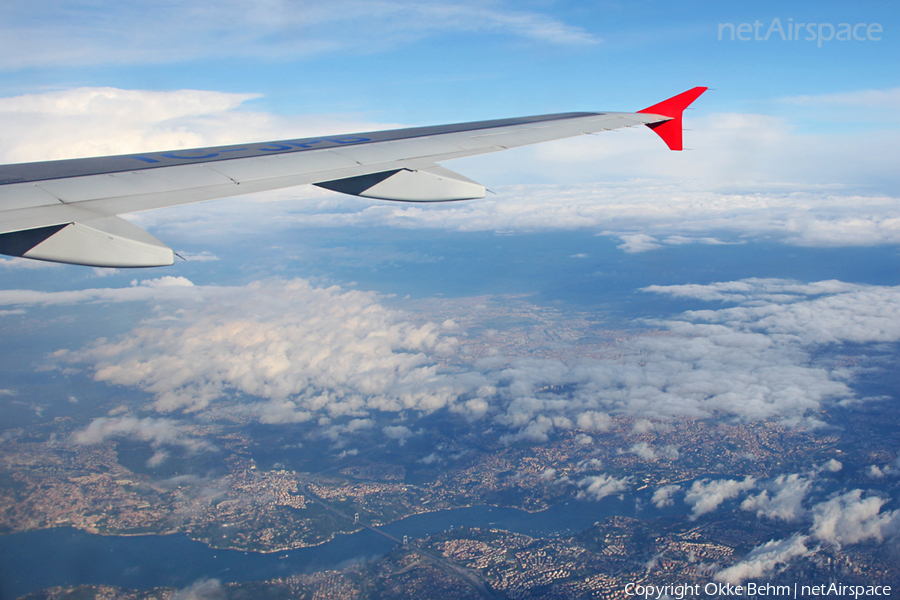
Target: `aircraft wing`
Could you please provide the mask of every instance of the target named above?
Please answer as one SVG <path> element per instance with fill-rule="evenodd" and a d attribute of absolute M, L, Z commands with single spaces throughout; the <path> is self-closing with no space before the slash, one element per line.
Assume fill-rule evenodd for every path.
<path fill-rule="evenodd" d="M 590 133 L 645 124 L 659 134 L 672 150 L 682 150 L 681 112 L 708 88 L 698 87 L 636 113 L 606 112 L 570 113 L 227 146 L 0 166 L 0 254 L 74 264 L 108 267 L 142 267 L 172 265 L 173 251 L 147 232 L 117 215 L 305 184 L 364 197 L 398 201 L 431 202 L 483 198 L 485 187 L 438 165 L 444 161 Z"/>

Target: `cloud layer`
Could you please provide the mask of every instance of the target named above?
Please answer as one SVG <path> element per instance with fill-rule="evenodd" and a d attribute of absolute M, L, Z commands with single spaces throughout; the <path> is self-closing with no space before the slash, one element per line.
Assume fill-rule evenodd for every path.
<path fill-rule="evenodd" d="M 806 284 L 782 280 L 745 280 L 715 284 L 690 286 L 651 286 L 645 292 L 708 301 L 727 300 L 739 306 L 687 312 L 675 319 L 653 321 L 669 335 L 641 335 L 622 346 L 627 352 L 615 361 L 585 361 L 571 365 L 548 360 L 495 358 L 482 360 L 478 365 L 501 399 L 498 421 L 519 431 L 519 438 L 544 440 L 554 428 L 585 428 L 609 413 L 706 417 L 718 415 L 747 420 L 774 419 L 790 425 L 821 426 L 818 413 L 825 403 L 856 397 L 847 383 L 853 379 L 853 370 L 816 365 L 810 361 L 810 349 L 824 345 L 900 341 L 900 288 L 857 285 L 833 281 Z M 637 445 L 627 450 L 649 459 L 664 456 L 677 457 L 677 449 L 657 449 Z M 536 392 L 549 386 L 565 386 L 569 391 L 565 398 Z M 784 495 L 777 502 L 788 502 Z"/>
<path fill-rule="evenodd" d="M 446 408 L 474 419 L 488 419 L 499 426 L 503 441 L 544 442 L 561 431 L 578 430 L 588 434 L 610 430 L 613 413 L 650 417 L 717 417 L 741 421 L 774 420 L 790 426 L 821 427 L 820 410 L 829 403 L 857 398 L 848 384 L 855 377 L 852 369 L 811 362 L 810 349 L 844 342 L 867 343 L 900 340 L 895 314 L 900 303 L 900 289 L 829 282 L 807 284 L 778 280 L 748 280 L 698 286 L 651 287 L 646 292 L 715 301 L 725 298 L 738 306 L 685 313 L 678 318 L 653 322 L 657 330 L 619 343 L 616 359 L 557 360 L 523 356 L 494 356 L 470 362 L 456 354 L 462 330 L 410 320 L 409 316 L 386 308 L 377 294 L 317 287 L 304 280 L 267 280 L 236 287 L 196 286 L 184 278 L 163 277 L 122 288 L 101 288 L 72 292 L 0 291 L 0 308 L 25 312 L 29 306 L 126 301 L 154 302 L 156 317 L 115 340 L 100 340 L 86 347 L 59 350 L 54 359 L 67 366 L 86 365 L 98 381 L 140 388 L 153 396 L 152 408 L 161 413 L 235 411 L 265 423 L 303 422 L 317 418 L 330 427 L 332 419 L 368 419 L 376 414 L 427 413 Z M 807 484 L 801 478 L 775 483 L 747 508 L 786 519 L 800 515 L 796 500 Z M 678 461 L 679 449 L 639 442 L 620 450 L 646 461 Z M 380 430 L 400 442 L 412 435 L 404 425 Z"/>
<path fill-rule="evenodd" d="M 315 202 L 325 195 L 301 190 L 281 192 L 282 197 L 302 198 L 317 208 L 316 212 L 297 212 L 287 217 L 293 227 L 383 226 L 408 229 L 441 229 L 455 231 L 490 231 L 519 232 L 585 230 L 621 239 L 621 250 L 632 253 L 651 251 L 687 243 L 720 244 L 774 237 L 788 244 L 804 246 L 869 246 L 900 243 L 900 216 L 893 195 L 835 189 L 815 189 L 798 185 L 749 193 L 661 180 L 657 181 L 611 181 L 577 184 L 490 186 L 499 194 L 480 201 L 441 206 L 410 206 L 384 203 L 362 206 L 355 200 L 336 198 L 331 206 L 321 207 Z M 471 177 L 490 182 L 470 170 L 462 169 Z"/>

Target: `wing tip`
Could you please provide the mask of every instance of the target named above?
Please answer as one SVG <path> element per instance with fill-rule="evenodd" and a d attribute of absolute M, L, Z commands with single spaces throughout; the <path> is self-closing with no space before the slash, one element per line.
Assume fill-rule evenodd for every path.
<path fill-rule="evenodd" d="M 646 125 L 660 136 L 670 149 L 674 151 L 683 151 L 683 138 L 682 119 L 683 111 L 709 88 L 698 86 L 637 112 L 661 115 L 669 119 Z"/>

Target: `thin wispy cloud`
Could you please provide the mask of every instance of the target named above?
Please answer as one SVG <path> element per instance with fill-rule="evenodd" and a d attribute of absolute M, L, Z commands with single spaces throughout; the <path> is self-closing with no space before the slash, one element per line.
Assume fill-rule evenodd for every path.
<path fill-rule="evenodd" d="M 339 0 L 327 3 L 283 0 L 267 0 L 263 2 L 163 0 L 151 6 L 130 0 L 111 4 L 87 0 L 42 1 L 29 3 L 9 3 L 0 13 L 0 70 L 59 65 L 153 64 L 217 58 L 241 58 L 294 59 L 339 52 L 369 53 L 386 50 L 434 36 L 457 33 L 504 35 L 540 44 L 574 46 L 598 43 L 597 38 L 580 27 L 562 22 L 546 13 L 526 10 L 507 2 L 462 2 L 385 0 L 374 2 Z"/>
<path fill-rule="evenodd" d="M 850 92 L 831 94 L 794 96 L 783 99 L 783 102 L 800 105 L 826 106 L 831 105 L 854 107 L 900 109 L 900 88 L 891 88 L 886 90 L 869 89 Z"/>
<path fill-rule="evenodd" d="M 75 444 L 85 445 L 96 444 L 106 440 L 122 437 L 129 437 L 148 442 L 155 448 L 166 446 L 181 446 L 192 452 L 212 449 L 211 444 L 187 432 L 184 426 L 174 421 L 167 419 L 124 417 L 101 417 L 93 420 L 86 428 L 73 433 L 72 440 Z"/>
<path fill-rule="evenodd" d="M 194 286 L 190 281 L 182 277 L 163 276 L 159 278 L 133 281 L 131 287 L 111 288 L 90 288 L 79 290 L 55 292 L 44 292 L 33 290 L 0 290 L 0 306 L 42 306 L 65 305 L 100 302 L 121 302 L 172 299 L 186 300 L 193 299 L 200 300 L 204 297 L 226 293 L 229 288 L 206 287 L 202 293 L 200 289 L 188 290 Z"/>

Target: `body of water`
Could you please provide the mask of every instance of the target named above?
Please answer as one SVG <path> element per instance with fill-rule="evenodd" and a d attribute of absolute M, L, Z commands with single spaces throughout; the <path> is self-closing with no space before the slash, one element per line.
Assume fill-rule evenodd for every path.
<path fill-rule="evenodd" d="M 186 534 L 126 536 L 101 536 L 66 527 L 0 536 L 0 600 L 8 600 L 50 587 L 86 584 L 105 584 L 128 588 L 145 588 L 162 586 L 182 588 L 202 578 L 215 578 L 225 582 L 255 581 L 326 569 L 339 569 L 352 563 L 374 559 L 391 551 L 397 544 L 388 538 L 366 529 L 347 535 L 340 535 L 324 545 L 269 554 L 216 549 L 190 539 Z M 536 537 L 564 535 L 584 530 L 612 515 L 637 516 L 637 494 L 606 498 L 598 502 L 567 502 L 538 513 L 530 513 L 506 507 L 477 506 L 415 515 L 379 528 L 386 533 L 400 539 L 406 534 L 411 539 L 421 538 L 459 527 L 497 528 Z M 640 516 L 645 518 L 657 515 L 644 509 Z"/>

